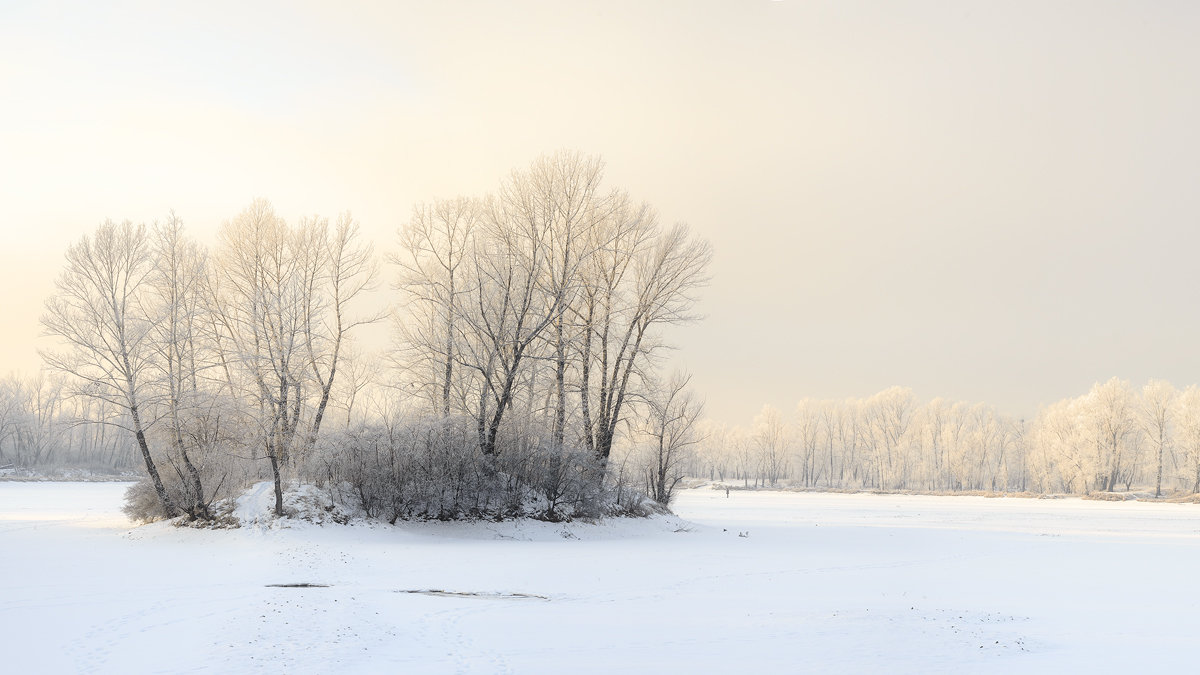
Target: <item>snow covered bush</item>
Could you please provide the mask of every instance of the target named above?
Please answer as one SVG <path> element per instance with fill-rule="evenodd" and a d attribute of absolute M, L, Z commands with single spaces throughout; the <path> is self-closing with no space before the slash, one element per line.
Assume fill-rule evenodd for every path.
<path fill-rule="evenodd" d="M 360 509 L 368 517 L 394 522 L 401 519 L 434 519 L 535 517 L 552 521 L 611 514 L 622 510 L 596 459 L 584 449 L 556 446 L 529 432 L 501 434 L 495 454 L 485 455 L 480 451 L 477 432 L 469 419 L 458 417 L 441 418 L 421 418 L 399 423 L 364 426 L 329 436 L 318 445 L 307 466 L 308 478 L 325 488 L 335 500 Z"/>
<path fill-rule="evenodd" d="M 189 521 L 208 521 L 217 517 L 211 510 L 214 504 L 235 496 L 244 488 L 264 478 L 265 464 L 255 460 L 255 437 L 240 426 L 221 423 L 219 415 L 189 415 L 185 423 L 179 425 L 180 435 L 174 436 L 166 430 L 156 430 L 149 436 L 157 450 L 153 455 L 166 496 L 176 510 L 171 514 L 165 509 L 152 481 L 146 476 L 128 491 L 125 512 L 131 519 L 146 522 L 182 515 Z"/>
<path fill-rule="evenodd" d="M 171 503 L 177 506 L 188 521 L 199 520 L 205 521 L 213 519 L 217 514 L 212 512 L 213 505 L 221 501 L 235 496 L 243 488 L 261 477 L 261 470 L 251 463 L 232 456 L 215 455 L 196 465 L 200 483 L 203 487 L 203 496 L 197 494 L 194 482 L 181 467 L 168 460 L 162 463 L 169 469 L 160 473 L 162 482 Z M 128 489 L 123 512 L 134 521 L 150 522 L 175 516 L 164 509 L 151 480 L 144 477 Z"/>
<path fill-rule="evenodd" d="M 125 503 L 121 510 L 132 520 L 142 522 L 150 522 L 166 518 L 171 515 L 165 511 L 152 483 L 148 478 L 144 478 L 128 488 L 125 494 Z"/>

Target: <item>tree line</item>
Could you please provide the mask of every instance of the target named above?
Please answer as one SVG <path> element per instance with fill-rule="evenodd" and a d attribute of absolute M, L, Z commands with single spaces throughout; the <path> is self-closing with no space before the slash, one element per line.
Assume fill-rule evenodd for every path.
<path fill-rule="evenodd" d="M 694 319 L 691 309 L 706 278 L 711 249 L 683 225 L 662 226 L 652 207 L 604 185 L 601 159 L 562 151 L 512 172 L 493 194 L 419 204 L 398 234 L 398 249 L 388 257 L 399 301 L 395 312 L 381 307 L 374 290 L 383 275 L 373 248 L 348 212 L 332 220 L 316 215 L 289 224 L 261 199 L 222 224 L 213 247 L 192 239 L 176 214 L 150 226 L 107 221 L 72 245 L 42 319 L 43 330 L 59 342 L 42 356 L 76 418 L 122 434 L 148 477 L 130 496 L 141 516 L 209 518 L 213 501 L 263 476 L 275 485 L 275 513 L 283 514 L 283 488 L 289 480 L 319 480 L 342 498 L 382 517 L 514 514 L 534 503 L 552 518 L 597 507 L 635 478 L 667 501 L 666 472 L 609 466 L 615 446 L 661 443 L 668 454 L 694 445 L 695 436 L 675 429 L 684 418 L 692 428 L 699 412 L 694 397 L 680 390 L 686 379 L 661 374 L 662 326 Z M 380 360 L 353 359 L 358 328 L 390 317 L 396 342 Z"/>
<path fill-rule="evenodd" d="M 1176 388 L 1166 381 L 1152 381 L 1139 389 L 1117 377 L 1093 386 L 1086 394 L 1045 406 L 1031 422 L 1003 414 L 990 405 L 955 402 L 940 398 L 920 403 L 909 388 L 893 387 L 866 398 L 801 401 L 790 416 L 767 405 L 748 428 L 703 424 L 704 441 L 684 461 L 679 472 L 712 480 L 739 481 L 748 486 L 793 485 L 806 488 L 947 492 L 1017 492 L 1082 494 L 1140 489 L 1156 495 L 1200 493 L 1200 387 Z"/>
<path fill-rule="evenodd" d="M 63 467 L 80 468 L 107 473 L 118 473 L 136 467 L 134 449 L 131 439 L 105 425 L 89 423 L 94 420 L 108 417 L 110 412 L 103 409 L 104 403 L 70 395 L 66 380 L 40 371 L 34 375 L 26 377 L 10 375 L 0 379 L 0 467 Z"/>

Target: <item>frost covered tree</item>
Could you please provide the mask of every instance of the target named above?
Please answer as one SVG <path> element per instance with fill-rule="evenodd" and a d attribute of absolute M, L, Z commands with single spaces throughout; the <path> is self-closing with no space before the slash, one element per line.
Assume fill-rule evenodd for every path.
<path fill-rule="evenodd" d="M 49 375 L 43 370 L 27 378 L 9 376 L 0 382 L 0 466 L 11 462 L 18 466 L 29 467 L 54 464 L 63 460 L 69 460 L 68 454 L 73 450 L 73 425 L 66 408 L 70 400 L 66 383 L 61 375 Z"/>
<path fill-rule="evenodd" d="M 478 404 L 474 410 L 481 452 L 486 455 L 495 455 L 502 424 L 518 393 L 518 389 L 544 333 L 561 313 L 579 283 L 576 275 L 551 275 L 553 222 L 544 217 L 541 206 L 530 193 L 534 190 L 530 176 L 517 172 L 503 185 L 499 196 L 488 201 L 479 235 L 474 238 L 470 263 L 469 310 L 462 315 L 463 348 L 460 353 L 461 365 L 472 370 L 477 382 Z"/>
<path fill-rule="evenodd" d="M 1128 383 L 1113 377 L 1105 383 L 1094 386 L 1087 396 L 1088 414 L 1094 425 L 1096 437 L 1096 484 L 1101 491 L 1110 491 L 1114 489 L 1123 471 L 1131 471 L 1132 467 L 1127 464 L 1129 447 L 1132 435 L 1137 431 L 1137 425 L 1134 395 Z"/>
<path fill-rule="evenodd" d="M 548 442 L 557 446 L 581 443 L 605 466 L 619 431 L 642 401 L 646 383 L 654 378 L 655 357 L 663 348 L 660 327 L 688 320 L 711 255 L 707 243 L 692 236 L 684 226 L 662 229 L 650 207 L 632 202 L 623 191 L 602 188 L 603 162 L 571 151 L 541 157 L 505 179 L 496 194 L 479 200 L 456 199 L 420 206 L 400 235 L 403 251 L 397 258 L 409 311 L 401 328 L 403 366 L 413 390 L 421 393 L 441 415 L 465 414 L 475 419 L 482 454 L 495 455 L 499 438 L 506 428 L 546 426 Z M 520 419 L 508 424 L 510 413 L 520 410 Z"/>
<path fill-rule="evenodd" d="M 776 485 L 786 475 L 790 450 L 789 445 L 788 430 L 781 414 L 774 406 L 766 405 L 755 419 L 753 441 L 759 457 L 759 464 L 762 469 L 762 477 L 772 485 Z"/>
<path fill-rule="evenodd" d="M 61 339 L 64 348 L 42 351 L 47 366 L 74 379 L 80 394 L 106 402 L 125 415 L 107 422 L 123 426 L 134 435 L 150 480 L 163 512 L 170 517 L 178 514 L 178 507 L 166 492 L 147 439 L 146 407 L 151 403 L 151 384 L 155 374 L 153 339 L 154 318 L 147 310 L 150 276 L 155 272 L 146 226 L 108 221 L 67 249 L 66 267 L 56 282 L 56 292 L 48 301 L 41 321 L 46 333 Z"/>
<path fill-rule="evenodd" d="M 360 327 L 383 320 L 384 312 L 353 312 L 356 302 L 373 288 L 378 272 L 372 245 L 361 241 L 358 222 L 347 212 L 340 215 L 331 232 L 326 219 L 316 218 L 301 225 L 301 231 L 306 233 L 307 240 L 302 248 L 310 257 L 311 263 L 305 269 L 305 287 L 303 307 L 303 330 L 309 369 L 315 385 L 317 400 L 307 434 L 305 450 L 309 452 L 317 440 L 352 332 Z"/>
<path fill-rule="evenodd" d="M 1178 480 L 1193 493 L 1200 493 L 1200 387 L 1193 384 L 1181 392 L 1176 403 L 1176 418 L 1178 426 L 1178 443 L 1181 453 L 1182 465 L 1179 469 Z"/>
<path fill-rule="evenodd" d="M 706 241 L 693 236 L 684 224 L 661 230 L 648 207 L 636 207 L 623 201 L 608 218 L 607 245 L 599 250 L 587 277 L 578 312 L 583 326 L 580 390 L 585 441 L 603 464 L 608 461 L 618 429 L 644 369 L 648 368 L 664 347 L 658 332 L 663 326 L 691 321 L 697 318 L 692 312 L 699 289 L 706 284 L 712 249 Z"/>
<path fill-rule="evenodd" d="M 691 376 L 678 373 L 674 373 L 667 382 L 653 387 L 649 395 L 644 430 L 649 442 L 645 472 L 647 492 L 651 498 L 664 506 L 668 506 L 679 483 L 683 478 L 683 467 L 692 451 L 701 440 L 697 424 L 703 410 L 703 405 L 689 388 Z"/>
<path fill-rule="evenodd" d="M 402 364 L 413 378 L 418 391 L 445 417 L 451 414 L 453 401 L 462 399 L 454 394 L 463 387 L 456 377 L 456 364 L 461 360 L 458 333 L 462 327 L 463 302 L 469 289 L 467 262 L 476 229 L 479 225 L 481 205 L 477 201 L 462 197 L 415 206 L 411 217 L 400 233 L 401 252 L 390 259 L 401 268 L 400 286 L 406 293 L 409 312 L 398 324 L 406 362 Z"/>
<path fill-rule="evenodd" d="M 799 470 L 793 479 L 802 486 L 823 483 L 827 487 L 871 487 L 888 490 L 1023 491 L 1086 493 L 1096 491 L 1130 490 L 1141 481 L 1152 484 L 1157 497 L 1172 489 L 1200 490 L 1200 389 L 1179 392 L 1166 382 L 1153 381 L 1139 390 L 1116 378 L 1093 386 L 1085 395 L 1048 404 L 1031 423 L 1001 413 L 992 406 L 934 399 L 924 404 L 916 401 L 909 390 L 893 388 L 865 398 L 836 401 L 802 401 L 798 406 L 792 436 Z M 751 472 L 745 478 L 770 480 L 768 466 L 760 457 L 756 462 L 737 464 Z M 822 477 L 813 460 L 819 453 L 829 476 Z M 734 464 L 738 455 L 730 443 L 723 460 Z M 751 436 L 762 425 L 758 419 L 750 428 Z"/>
<path fill-rule="evenodd" d="M 804 487 L 815 486 L 817 481 L 817 457 L 822 445 L 824 431 L 823 422 L 823 412 L 825 407 L 822 402 L 811 399 L 803 399 L 797 406 L 792 429 L 799 452 L 800 466 L 800 479 Z"/>
<path fill-rule="evenodd" d="M 172 459 L 178 458 L 177 473 L 184 490 L 178 506 L 194 518 L 209 518 L 208 503 L 201 473 L 194 460 L 190 443 L 185 440 L 191 418 L 197 417 L 203 402 L 199 382 L 200 372 L 206 365 L 204 322 L 207 273 L 207 259 L 202 249 L 185 235 L 183 223 L 173 212 L 166 222 L 153 228 L 153 270 L 148 276 L 148 295 L 154 307 L 149 344 L 155 355 L 152 362 L 156 374 L 155 379 L 165 411 L 164 418 Z"/>
<path fill-rule="evenodd" d="M 929 481 L 931 488 L 935 490 L 946 489 L 949 483 L 948 445 L 946 439 L 950 416 L 953 409 L 951 404 L 942 398 L 935 398 L 920 410 L 918 425 L 921 445 L 929 461 Z"/>
<path fill-rule="evenodd" d="M 20 405 L 18 395 L 17 382 L 15 376 L 0 380 L 0 466 L 8 466 L 12 453 L 5 453 L 6 442 L 16 435 L 20 421 Z"/>
<path fill-rule="evenodd" d="M 755 452 L 752 458 L 741 458 L 736 442 L 726 442 L 723 461 L 738 468 L 736 475 L 767 484 L 773 476 L 805 486 L 935 490 L 980 490 L 1003 491 L 1025 487 L 1031 469 L 1027 449 L 1028 437 L 1022 423 L 984 404 L 968 404 L 937 399 L 921 405 L 907 388 L 894 387 L 869 397 L 840 400 L 805 399 L 798 403 L 793 421 L 785 433 L 787 452 L 783 453 L 782 472 L 771 451 L 775 412 L 768 405 L 747 430 L 728 430 L 727 437 L 746 436 Z"/>
<path fill-rule="evenodd" d="M 1177 391 L 1170 383 L 1159 380 L 1152 380 L 1144 386 L 1141 393 L 1140 420 L 1145 434 L 1150 439 L 1155 451 L 1155 497 L 1161 497 L 1163 477 L 1164 459 L 1171 443 L 1170 434 L 1176 408 Z"/>
<path fill-rule="evenodd" d="M 915 401 L 911 389 L 899 387 L 892 387 L 877 394 L 866 401 L 865 408 L 868 431 L 871 435 L 876 466 L 877 485 L 881 488 L 904 487 L 908 479 L 909 459 L 904 445 L 915 407 Z"/>
<path fill-rule="evenodd" d="M 256 413 L 257 427 L 253 432 L 269 462 L 275 487 L 275 513 L 283 515 L 282 469 L 289 460 L 301 421 L 305 386 L 309 381 L 310 358 L 306 350 L 305 320 L 306 296 L 305 262 L 311 260 L 312 238 L 299 231 L 293 231 L 265 200 L 258 199 L 222 227 L 212 280 L 212 299 L 219 344 L 231 388 L 247 399 Z"/>
<path fill-rule="evenodd" d="M 546 279 L 550 287 L 565 290 L 563 301 L 554 305 L 551 327 L 546 336 L 546 350 L 553 367 L 551 442 L 561 447 L 565 440 L 568 407 L 567 372 L 577 341 L 578 330 L 569 311 L 584 286 L 582 277 L 595 255 L 607 245 L 603 225 L 620 194 L 602 195 L 603 162 L 598 158 L 574 152 L 560 152 L 537 159 L 520 179 L 512 182 L 523 187 L 521 198 L 526 220 L 542 220 L 547 226 L 549 259 L 546 268 Z"/>
<path fill-rule="evenodd" d="M 331 229 L 329 219 L 313 215 L 290 226 L 267 201 L 259 199 L 222 226 L 209 280 L 213 340 L 232 402 L 240 407 L 242 419 L 255 420 L 242 439 L 261 450 L 270 465 L 275 488 L 275 512 L 282 515 L 282 484 L 285 470 L 298 466 L 311 454 L 331 405 L 338 406 L 334 399 L 353 332 L 359 327 L 382 319 L 383 312 L 364 311 L 358 305 L 375 281 L 377 269 L 372 247 L 361 240 L 358 222 L 347 212 L 340 215 Z M 351 390 L 354 395 L 361 389 L 361 384 Z"/>

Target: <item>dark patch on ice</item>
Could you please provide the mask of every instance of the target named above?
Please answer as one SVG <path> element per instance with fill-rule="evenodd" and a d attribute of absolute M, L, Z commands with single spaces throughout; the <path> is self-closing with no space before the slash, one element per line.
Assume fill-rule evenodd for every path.
<path fill-rule="evenodd" d="M 310 583 L 284 583 L 280 584 L 269 584 L 265 587 L 280 588 L 326 588 L 330 586 L 328 584 Z"/>
<path fill-rule="evenodd" d="M 491 599 L 535 599 L 549 601 L 549 597 L 541 595 L 525 593 L 479 592 L 450 591 L 438 589 L 423 589 L 421 590 L 399 590 L 398 593 L 418 594 L 441 597 L 457 597 Z"/>

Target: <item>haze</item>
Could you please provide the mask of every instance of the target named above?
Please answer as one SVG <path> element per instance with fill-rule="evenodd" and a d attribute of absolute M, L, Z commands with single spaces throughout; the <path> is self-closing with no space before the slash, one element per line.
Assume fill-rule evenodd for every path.
<path fill-rule="evenodd" d="M 678 365 L 691 370 L 714 418 L 744 424 L 767 402 L 789 411 L 799 398 L 861 396 L 900 383 L 920 394 L 986 402 L 1023 416 L 1110 377 L 1200 382 L 1195 252 L 1200 246 L 1199 51 L 1200 9 L 1190 3 L 1007 2 L 999 3 L 690 2 L 348 4 L 214 3 L 184 7 L 154 3 L 5 3 L 0 9 L 0 286 L 0 372 L 37 370 L 38 318 L 67 246 L 106 218 L 151 222 L 174 209 L 201 240 L 257 197 L 266 197 L 286 219 L 351 209 L 380 251 L 390 251 L 415 202 L 490 191 L 509 170 L 562 147 L 599 155 L 607 161 L 607 182 L 655 204 L 665 222 L 684 221 L 712 242 L 716 257 L 702 306 L 705 321 L 672 332 Z"/>

